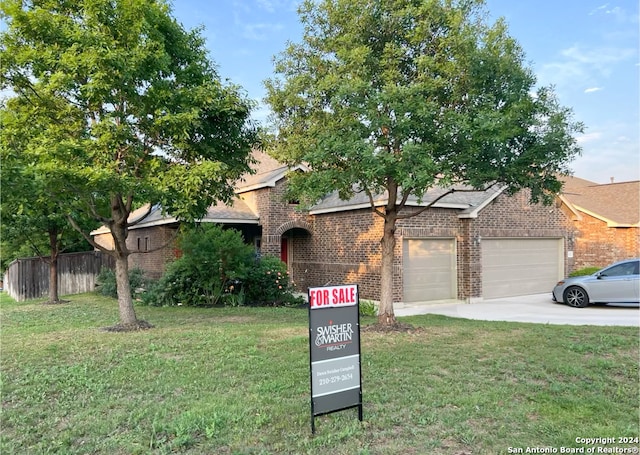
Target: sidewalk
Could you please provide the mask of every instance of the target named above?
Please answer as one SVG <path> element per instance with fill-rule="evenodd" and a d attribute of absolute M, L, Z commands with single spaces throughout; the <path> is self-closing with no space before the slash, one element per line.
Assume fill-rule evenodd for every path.
<path fill-rule="evenodd" d="M 476 303 L 430 303 L 406 305 L 393 311 L 397 317 L 425 314 L 438 314 L 453 317 L 478 320 L 526 322 L 552 324 L 578 325 L 631 326 L 640 327 L 640 311 L 637 304 L 627 304 L 600 306 L 591 306 L 584 308 L 573 308 L 566 305 L 553 302 L 550 293 L 486 300 Z"/>

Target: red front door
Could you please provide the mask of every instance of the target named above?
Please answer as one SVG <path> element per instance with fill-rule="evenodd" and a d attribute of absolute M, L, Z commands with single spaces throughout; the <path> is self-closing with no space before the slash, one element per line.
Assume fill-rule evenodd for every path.
<path fill-rule="evenodd" d="M 281 260 L 286 264 L 288 264 L 288 239 L 286 238 L 282 238 L 281 241 Z"/>

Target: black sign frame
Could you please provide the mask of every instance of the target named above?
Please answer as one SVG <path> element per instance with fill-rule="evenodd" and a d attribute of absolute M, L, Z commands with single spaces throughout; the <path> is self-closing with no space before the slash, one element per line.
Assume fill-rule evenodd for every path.
<path fill-rule="evenodd" d="M 315 435 L 315 417 L 357 407 L 359 421 L 363 421 L 363 410 L 361 370 L 360 318 L 358 285 L 339 285 L 312 288 L 308 289 L 309 315 L 309 344 L 311 404 L 311 431 Z"/>

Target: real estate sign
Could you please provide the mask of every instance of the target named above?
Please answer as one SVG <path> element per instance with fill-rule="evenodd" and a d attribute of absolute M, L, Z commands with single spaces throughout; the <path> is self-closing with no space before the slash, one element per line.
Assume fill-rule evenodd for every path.
<path fill-rule="evenodd" d="M 359 298 L 357 285 L 342 285 L 313 288 L 308 290 L 309 306 L 309 328 L 311 392 L 312 431 L 315 432 L 314 417 L 320 415 L 359 406 L 359 419 L 362 420 L 362 400 L 360 352 Z"/>

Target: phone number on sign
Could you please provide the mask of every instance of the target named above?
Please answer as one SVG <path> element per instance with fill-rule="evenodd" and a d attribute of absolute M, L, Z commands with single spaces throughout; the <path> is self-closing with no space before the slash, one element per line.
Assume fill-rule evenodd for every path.
<path fill-rule="evenodd" d="M 333 376 L 328 378 L 320 379 L 319 380 L 319 385 L 321 386 L 323 385 L 336 383 L 338 382 L 352 380 L 353 378 L 353 374 L 351 373 L 347 373 L 349 374 L 345 374 Z"/>

